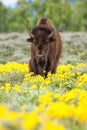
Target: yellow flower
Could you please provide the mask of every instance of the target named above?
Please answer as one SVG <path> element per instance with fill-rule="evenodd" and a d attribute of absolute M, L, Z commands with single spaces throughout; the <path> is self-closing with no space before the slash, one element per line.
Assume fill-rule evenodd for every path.
<path fill-rule="evenodd" d="M 55 97 L 53 98 L 59 99 L 61 96 L 61 94 L 57 93 L 56 92 L 53 96 Z"/>
<path fill-rule="evenodd" d="M 45 129 L 43 130 L 65 130 L 64 124 L 63 126 L 62 124 L 60 125 L 54 124 L 53 122 L 47 122 L 45 126 Z"/>
<path fill-rule="evenodd" d="M 4 105 L 0 105 L 0 118 L 2 118 L 6 116 L 7 112 L 7 107 Z"/>
<path fill-rule="evenodd" d="M 25 64 L 21 64 L 16 62 L 10 62 L 4 65 L 2 64 L 0 64 L 0 72 L 10 72 L 14 70 L 16 70 L 22 72 L 28 72 L 28 64 L 24 63 Z"/>
<path fill-rule="evenodd" d="M 52 96 L 52 92 L 49 91 L 47 92 L 39 97 L 39 98 L 38 102 L 42 104 L 47 104 L 52 101 L 52 97 L 50 96 Z"/>
<path fill-rule="evenodd" d="M 45 84 L 49 84 L 51 82 L 50 79 L 51 78 L 46 78 L 45 80 Z"/>
<path fill-rule="evenodd" d="M 74 78 L 75 74 L 74 72 L 70 74 L 72 75 L 70 76 L 73 76 Z"/>
<path fill-rule="evenodd" d="M 4 86 L 0 86 L 0 90 L 4 90 L 6 88 Z"/>
<path fill-rule="evenodd" d="M 18 118 L 18 114 L 17 111 L 8 111 L 7 116 L 6 114 L 6 118 L 12 120 L 13 119 L 17 119 Z"/>
<path fill-rule="evenodd" d="M 36 128 L 39 123 L 40 122 L 38 117 L 36 113 L 34 112 L 30 112 L 32 113 L 24 113 L 23 115 L 23 119 L 22 126 L 24 130 L 31 130 L 35 129 L 35 126 Z"/>
<path fill-rule="evenodd" d="M 39 89 L 41 90 L 45 90 L 46 88 L 46 86 L 40 86 Z"/>
<path fill-rule="evenodd" d="M 63 102 L 55 103 L 52 102 L 49 107 L 46 111 L 46 114 L 54 118 L 55 119 L 62 118 L 66 117 L 64 118 L 71 117 L 72 117 L 74 113 L 74 107 L 71 105 L 67 104 Z"/>
<path fill-rule="evenodd" d="M 27 93 L 28 91 L 27 90 L 23 90 L 23 93 Z"/>
<path fill-rule="evenodd" d="M 31 86 L 30 90 L 32 90 L 36 88 L 37 86 L 35 84 Z"/>
<path fill-rule="evenodd" d="M 11 87 L 10 88 L 11 84 L 9 83 L 5 83 L 5 89 L 6 91 L 10 91 Z"/>
<path fill-rule="evenodd" d="M 17 92 L 18 92 L 22 91 L 20 89 L 23 87 L 21 86 L 20 86 L 16 84 L 15 85 L 13 89 L 14 90 Z"/>
<path fill-rule="evenodd" d="M 87 84 L 87 74 L 82 74 L 84 75 L 79 76 L 77 79 L 76 85 L 79 87 L 81 87 L 86 84 Z"/>

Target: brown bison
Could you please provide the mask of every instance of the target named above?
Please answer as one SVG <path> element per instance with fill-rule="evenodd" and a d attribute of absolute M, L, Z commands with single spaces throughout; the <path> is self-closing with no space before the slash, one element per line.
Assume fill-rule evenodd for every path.
<path fill-rule="evenodd" d="M 50 71 L 51 73 L 55 73 L 60 56 L 62 47 L 62 45 L 61 38 L 57 30 L 52 24 L 48 18 L 41 18 L 38 22 L 36 26 L 31 30 L 29 35 L 31 36 L 28 39 L 27 37 L 27 41 L 32 43 L 31 46 L 31 58 L 29 62 L 30 70 L 30 72 L 34 72 L 35 75 L 39 74 L 44 76 L 46 77 L 48 72 Z"/>

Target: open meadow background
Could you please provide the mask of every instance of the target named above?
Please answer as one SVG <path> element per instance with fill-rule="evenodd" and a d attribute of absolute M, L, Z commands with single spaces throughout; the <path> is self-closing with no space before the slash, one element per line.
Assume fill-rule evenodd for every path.
<path fill-rule="evenodd" d="M 43 0 L 19 0 L 12 4 L 8 5 L 4 3 L 0 2 L 0 130 L 87 130 L 87 0 L 47 0 L 49 1 Z M 62 52 L 57 70 L 55 74 L 49 73 L 46 79 L 40 75 L 34 76 L 29 71 L 29 67 L 28 63 L 30 58 L 30 47 L 31 43 L 27 43 L 26 40 L 29 34 L 28 35 L 29 30 L 33 27 L 42 16 L 49 17 L 59 31 L 60 33 L 63 45 Z"/>
<path fill-rule="evenodd" d="M 29 36 L 27 32 L 25 33 L 11 32 L 13 33 L 6 33 L 8 34 L 4 33 L 0 34 L 0 63 L 5 63 L 9 62 L 14 61 L 22 63 L 28 63 L 30 58 L 30 47 L 31 43 L 28 43 L 26 40 L 28 36 Z M 60 64 L 66 64 L 70 63 L 73 64 L 82 62 L 87 63 L 87 33 L 85 32 L 64 32 L 60 33 L 63 45 L 63 47 L 61 57 L 59 63 Z"/>

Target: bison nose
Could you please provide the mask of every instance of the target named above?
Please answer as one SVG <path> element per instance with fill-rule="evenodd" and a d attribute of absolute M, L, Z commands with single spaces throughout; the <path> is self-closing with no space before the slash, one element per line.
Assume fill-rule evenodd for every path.
<path fill-rule="evenodd" d="M 39 59 L 43 60 L 44 59 L 44 55 L 37 55 L 37 59 Z"/>

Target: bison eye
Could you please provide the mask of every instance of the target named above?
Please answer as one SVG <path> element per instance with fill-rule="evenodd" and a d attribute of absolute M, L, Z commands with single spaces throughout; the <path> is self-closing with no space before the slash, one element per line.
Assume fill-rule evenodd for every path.
<path fill-rule="evenodd" d="M 50 39 L 49 37 L 49 42 L 55 42 L 56 40 L 56 38 L 55 37 L 51 37 Z"/>

